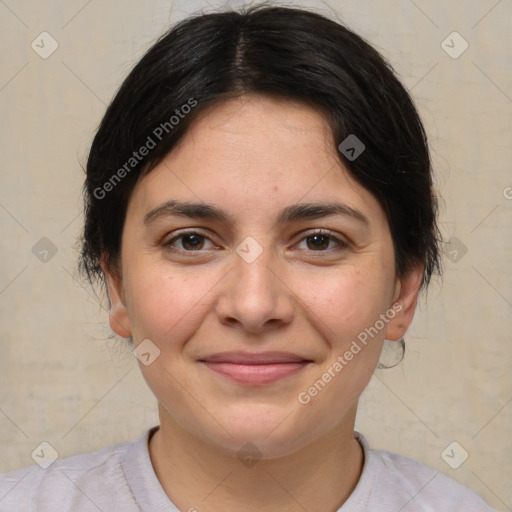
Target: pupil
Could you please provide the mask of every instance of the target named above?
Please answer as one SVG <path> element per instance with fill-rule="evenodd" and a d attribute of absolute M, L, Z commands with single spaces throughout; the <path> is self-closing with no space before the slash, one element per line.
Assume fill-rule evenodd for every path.
<path fill-rule="evenodd" d="M 202 244 L 201 236 L 193 234 L 192 235 L 188 235 L 183 238 L 183 247 L 186 249 L 191 249 L 193 250 L 199 248 Z"/>
<path fill-rule="evenodd" d="M 318 249 L 324 249 L 328 247 L 329 242 L 327 237 L 323 235 L 314 235 L 310 237 L 309 238 L 309 242 L 308 242 L 309 248 Z"/>

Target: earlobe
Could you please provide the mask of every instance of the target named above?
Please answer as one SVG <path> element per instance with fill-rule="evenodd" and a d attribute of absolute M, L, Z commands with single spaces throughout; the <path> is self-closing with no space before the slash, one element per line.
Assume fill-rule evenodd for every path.
<path fill-rule="evenodd" d="M 389 340 L 397 341 L 403 338 L 413 320 L 423 276 L 423 265 L 418 265 L 409 271 L 401 278 L 397 281 L 397 285 L 395 293 L 395 300 L 392 308 L 395 312 L 395 316 L 390 321 L 387 326 L 385 338 Z"/>
<path fill-rule="evenodd" d="M 112 330 L 121 337 L 125 338 L 129 338 L 132 334 L 131 326 L 127 309 L 125 303 L 124 293 L 122 285 L 122 277 L 117 275 L 109 269 L 104 255 L 101 260 L 101 266 L 105 277 L 110 305 L 109 318 L 109 323 Z"/>

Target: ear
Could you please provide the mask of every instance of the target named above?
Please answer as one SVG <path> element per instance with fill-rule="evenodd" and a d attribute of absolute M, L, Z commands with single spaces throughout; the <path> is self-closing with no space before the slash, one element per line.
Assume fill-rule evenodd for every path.
<path fill-rule="evenodd" d="M 420 264 L 407 272 L 403 277 L 397 279 L 394 297 L 394 303 L 392 308 L 396 315 L 390 320 L 387 326 L 385 338 L 389 340 L 397 341 L 403 338 L 413 319 L 417 303 L 418 296 L 422 281 L 424 268 L 422 264 Z"/>
<path fill-rule="evenodd" d="M 121 337 L 128 338 L 132 335 L 132 331 L 127 309 L 125 303 L 124 292 L 122 282 L 122 276 L 111 270 L 106 263 L 105 254 L 101 259 L 101 266 L 106 280 L 109 302 L 110 302 L 109 323 L 112 330 Z"/>

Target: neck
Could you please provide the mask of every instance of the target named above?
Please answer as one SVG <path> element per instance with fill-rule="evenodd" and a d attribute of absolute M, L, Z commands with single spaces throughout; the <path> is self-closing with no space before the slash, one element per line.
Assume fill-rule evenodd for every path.
<path fill-rule="evenodd" d="M 310 509 L 319 512 L 334 512 L 344 503 L 355 487 L 359 479 L 363 463 L 363 452 L 353 433 L 356 404 L 348 421 L 343 421 L 327 435 L 311 444 L 287 456 L 274 459 L 262 459 L 255 463 L 245 465 L 234 455 L 230 455 L 213 445 L 198 438 L 181 428 L 163 408 L 159 406 L 161 425 L 151 438 L 149 445 L 150 457 L 157 476 L 164 490 L 174 504 L 181 510 L 219 512 L 229 510 L 243 510 L 247 512 L 303 512 Z"/>

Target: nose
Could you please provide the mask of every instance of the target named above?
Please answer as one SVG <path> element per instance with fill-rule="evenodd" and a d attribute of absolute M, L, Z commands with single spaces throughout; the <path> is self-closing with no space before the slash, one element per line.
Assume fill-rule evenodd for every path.
<path fill-rule="evenodd" d="M 237 328 L 252 334 L 260 334 L 277 329 L 292 322 L 294 312 L 293 292 L 287 285 L 282 265 L 271 253 L 269 249 L 264 249 L 262 254 L 254 261 L 249 263 L 235 253 L 234 258 L 234 267 L 223 280 L 216 306 L 216 312 L 220 322 L 225 325 Z"/>

